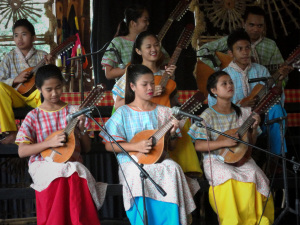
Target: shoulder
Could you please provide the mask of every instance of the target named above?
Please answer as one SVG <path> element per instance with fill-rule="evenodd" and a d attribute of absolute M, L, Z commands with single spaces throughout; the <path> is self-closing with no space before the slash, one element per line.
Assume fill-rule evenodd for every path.
<path fill-rule="evenodd" d="M 14 57 L 15 53 L 15 49 L 12 49 L 12 50 L 6 53 L 3 57 L 2 61 L 9 61 Z"/>
<path fill-rule="evenodd" d="M 122 36 L 117 36 L 119 37 L 115 37 L 112 41 L 114 44 L 123 43 L 132 43 L 133 45 L 134 42 L 129 40 Z"/>
<path fill-rule="evenodd" d="M 41 50 L 36 49 L 36 54 L 41 55 L 46 55 L 49 53 L 45 52 L 47 51 Z"/>
<path fill-rule="evenodd" d="M 172 109 L 166 106 L 162 105 L 159 105 L 159 103 L 156 107 L 157 110 L 160 111 L 169 112 L 167 113 L 172 113 Z"/>
<path fill-rule="evenodd" d="M 265 44 L 275 46 L 277 47 L 277 45 L 275 41 L 271 39 L 264 37 L 262 42 Z"/>
<path fill-rule="evenodd" d="M 253 69 L 257 71 L 268 71 L 266 67 L 262 65 L 256 63 L 252 63 L 251 65 L 251 69 Z"/>
<path fill-rule="evenodd" d="M 39 112 L 39 108 L 35 108 L 29 112 L 28 113 L 25 118 L 24 121 L 30 122 L 28 121 L 34 121 L 37 116 Z"/>

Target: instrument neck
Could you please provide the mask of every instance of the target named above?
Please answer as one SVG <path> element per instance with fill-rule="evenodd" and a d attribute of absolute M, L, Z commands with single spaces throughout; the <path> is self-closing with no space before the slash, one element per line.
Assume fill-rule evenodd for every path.
<path fill-rule="evenodd" d="M 160 140 L 172 127 L 173 125 L 171 121 L 173 119 L 170 119 L 166 122 L 168 123 L 166 123 L 153 134 L 153 136 L 156 140 Z"/>
<path fill-rule="evenodd" d="M 64 130 L 64 131 L 68 137 L 72 132 L 73 132 L 77 124 L 78 120 L 78 118 L 75 118 L 71 120 L 68 124 Z"/>
<path fill-rule="evenodd" d="M 160 31 L 157 37 L 158 37 L 159 42 L 161 42 L 165 35 L 169 29 L 172 23 L 173 23 L 173 19 L 169 18 L 168 19 L 166 23 L 165 23 L 163 27 Z"/>
<path fill-rule="evenodd" d="M 174 65 L 176 64 L 181 53 L 182 49 L 183 48 L 177 47 L 176 48 L 167 66 Z M 166 72 L 164 72 L 164 74 L 162 76 L 161 80 L 159 84 L 163 87 L 166 87 L 167 84 L 169 79 L 170 79 L 170 75 Z"/>
<path fill-rule="evenodd" d="M 242 125 L 238 130 L 237 132 L 239 135 L 239 137 L 243 137 L 246 132 L 248 131 L 251 126 L 255 121 L 255 119 L 251 116 L 255 115 L 252 113 Z"/>

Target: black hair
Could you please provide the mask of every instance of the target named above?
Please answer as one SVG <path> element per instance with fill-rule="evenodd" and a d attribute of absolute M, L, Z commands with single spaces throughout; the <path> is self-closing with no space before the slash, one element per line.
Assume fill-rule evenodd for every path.
<path fill-rule="evenodd" d="M 147 8 L 143 5 L 137 4 L 133 4 L 125 9 L 124 13 L 124 17 L 119 24 L 116 32 L 115 37 L 120 36 L 125 36 L 129 34 L 129 25 L 131 21 L 137 22 L 137 21 L 142 15 L 144 11 L 147 11 Z"/>
<path fill-rule="evenodd" d="M 52 78 L 60 80 L 64 85 L 64 79 L 60 70 L 56 65 L 50 64 L 49 65 L 45 65 L 39 68 L 36 73 L 35 76 L 35 84 L 37 88 L 41 89 L 43 85 L 45 80 Z M 43 102 L 45 100 L 41 92 L 41 102 Z"/>
<path fill-rule="evenodd" d="M 245 23 L 249 15 L 250 14 L 262 16 L 265 18 L 265 14 L 266 16 L 264 9 L 260 8 L 262 7 L 256 6 L 248 6 L 250 7 L 246 7 L 245 14 L 244 12 L 243 19 Z"/>
<path fill-rule="evenodd" d="M 241 40 L 245 40 L 249 42 L 250 45 L 251 43 L 251 41 L 249 36 L 245 30 L 241 28 L 239 29 L 238 29 L 232 32 L 228 37 L 227 41 L 227 45 L 229 50 L 233 51 L 233 45 L 237 42 Z"/>
<path fill-rule="evenodd" d="M 37 35 L 35 33 L 35 31 L 34 26 L 26 19 L 20 19 L 16 21 L 13 26 L 13 29 L 12 30 L 14 34 L 14 30 L 18 27 L 22 26 L 28 29 L 28 30 L 31 34 L 33 36 Z"/>
<path fill-rule="evenodd" d="M 137 81 L 139 77 L 145 74 L 153 74 L 153 72 L 147 67 L 141 64 L 131 64 L 131 65 L 127 67 L 126 73 L 126 77 L 125 96 L 125 104 L 129 104 L 134 101 L 135 97 L 135 93 L 133 91 L 130 86 L 131 83 L 135 85 L 136 85 L 136 81 Z"/>
<path fill-rule="evenodd" d="M 146 37 L 151 36 L 155 38 L 159 43 L 159 41 L 156 35 L 153 33 L 149 31 L 143 31 L 137 36 L 133 46 L 131 58 L 131 63 L 134 64 L 141 64 L 143 60 L 142 56 L 137 53 L 136 50 L 137 49 L 141 50 L 141 46 L 143 42 Z"/>
<path fill-rule="evenodd" d="M 225 75 L 229 76 L 229 74 L 224 71 L 217 71 L 210 75 L 207 81 L 207 88 L 206 86 L 208 93 L 212 96 L 210 97 L 216 98 L 215 94 L 212 93 L 211 89 L 216 88 L 217 83 L 220 77 Z M 240 107 L 231 102 L 231 106 L 235 111 L 238 117 L 240 117 L 242 114 Z"/>

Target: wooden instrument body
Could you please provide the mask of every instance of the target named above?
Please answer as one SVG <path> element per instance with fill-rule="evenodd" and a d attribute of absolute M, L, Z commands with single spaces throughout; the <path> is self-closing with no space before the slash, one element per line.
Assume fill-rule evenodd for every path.
<path fill-rule="evenodd" d="M 223 157 L 225 163 L 230 164 L 234 166 L 240 166 L 242 165 L 250 159 L 250 154 L 247 153 L 251 152 L 251 148 L 250 148 L 246 145 L 239 142 L 238 142 L 237 146 L 228 148 L 232 151 L 227 150 L 229 149 L 227 148 L 222 148 L 220 151 L 219 156 Z M 244 137 L 240 137 L 241 140 L 247 142 L 252 141 L 251 134 L 248 130 L 243 136 Z M 224 132 L 226 134 L 232 136 L 236 134 L 239 128 L 235 128 Z M 226 139 L 227 137 L 220 135 L 217 139 L 218 141 Z"/>
<path fill-rule="evenodd" d="M 205 95 L 203 96 L 208 96 L 208 92 L 206 87 L 207 85 L 207 81 L 209 76 L 215 72 L 213 69 L 206 64 L 200 60 L 198 60 L 196 65 L 194 73 L 196 77 L 197 85 L 198 89 Z"/>
<path fill-rule="evenodd" d="M 35 76 L 32 72 L 32 71 L 34 68 L 35 67 L 32 67 L 28 68 L 23 71 L 32 73 L 31 75 L 26 82 L 22 83 L 16 88 L 18 92 L 26 97 L 28 97 L 35 89 L 36 91 L 35 82 Z"/>
<path fill-rule="evenodd" d="M 242 104 L 253 99 L 258 98 L 258 94 L 265 86 L 261 84 L 257 84 L 252 90 L 249 96 L 246 97 L 239 102 L 239 104 Z M 258 101 L 261 99 L 257 99 Z"/>
<path fill-rule="evenodd" d="M 166 123 L 156 130 L 148 130 L 142 131 L 135 135 L 129 143 L 136 143 L 143 140 L 149 140 L 150 137 L 152 137 L 152 150 L 147 154 L 142 153 L 138 152 L 130 152 L 129 154 L 133 156 L 138 163 L 145 164 L 159 163 L 164 159 L 167 153 L 168 142 L 168 132 L 173 126 L 172 121 L 172 117 Z M 198 110 L 202 105 L 202 103 L 205 99 L 204 95 L 198 91 L 190 98 L 180 107 L 181 110 L 189 113 L 193 113 Z M 175 115 L 178 120 L 182 119 L 182 115 Z"/>
<path fill-rule="evenodd" d="M 137 162 L 141 164 L 149 164 L 158 163 L 162 161 L 165 157 L 167 153 L 167 151 L 164 147 L 168 145 L 165 142 L 166 139 L 164 135 L 161 139 L 157 140 L 156 141 L 155 145 L 153 145 L 151 150 L 150 153 L 145 154 L 140 152 L 130 152 L 130 155 L 137 159 Z M 135 143 L 139 142 L 143 140 L 147 140 L 158 130 L 144 130 L 146 131 L 142 131 L 137 134 L 131 139 L 130 143 Z"/>
<path fill-rule="evenodd" d="M 77 133 L 75 133 L 79 130 L 75 130 L 76 127 L 78 123 L 78 117 L 76 117 L 69 121 L 66 127 L 63 129 L 55 132 L 50 135 L 45 139 L 46 141 L 50 139 L 54 136 L 63 132 L 66 133 L 67 137 L 67 141 L 64 146 L 60 147 L 54 148 L 53 147 L 43 151 L 41 154 L 44 158 L 49 157 L 55 162 L 60 163 L 68 161 L 77 161 L 80 157 L 80 148 L 79 139 L 78 141 L 76 139 L 75 137 Z M 98 101 L 104 96 L 105 87 L 101 84 L 95 87 L 89 94 L 81 105 L 80 105 L 78 110 L 88 107 L 90 107 L 96 103 Z M 76 141 L 79 142 L 76 145 Z"/>
<path fill-rule="evenodd" d="M 80 146 L 76 144 L 76 140 L 77 141 L 73 130 L 67 138 L 67 141 L 64 146 L 60 147 L 50 148 L 41 152 L 41 154 L 43 158 L 50 157 L 54 162 L 61 163 L 68 161 L 78 161 L 80 157 Z M 45 141 L 49 140 L 54 137 L 54 136 L 64 132 L 64 129 L 63 129 L 53 133 L 46 138 Z M 61 154 L 59 154 L 55 152 L 59 152 Z M 55 151 L 51 150 L 54 149 Z"/>
<path fill-rule="evenodd" d="M 174 80 L 170 79 L 169 79 L 166 86 L 164 90 L 160 96 L 156 96 L 151 99 L 152 102 L 158 104 L 163 105 L 169 107 L 171 107 L 171 103 L 170 99 L 175 95 L 176 91 L 176 83 Z M 160 82 L 162 78 L 162 76 L 154 76 L 155 85 L 159 85 Z"/>

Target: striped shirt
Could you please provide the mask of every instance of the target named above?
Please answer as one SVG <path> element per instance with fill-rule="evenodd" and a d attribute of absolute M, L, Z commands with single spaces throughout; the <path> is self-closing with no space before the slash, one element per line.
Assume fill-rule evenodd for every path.
<path fill-rule="evenodd" d="M 27 66 L 33 67 L 37 65 L 44 57 L 44 56 L 48 54 L 46 52 L 41 50 L 37 50 L 33 48 L 29 51 L 33 51 L 33 52 L 30 58 L 25 58 L 22 54 L 18 54 L 17 52 L 17 48 L 15 48 L 5 55 L 3 59 L 0 64 L 0 81 L 5 83 L 10 86 L 12 86 L 13 82 L 14 79 L 23 71 L 28 68 L 30 68 Z M 25 61 L 26 63 L 23 62 Z M 27 63 L 28 65 L 25 64 Z"/>

